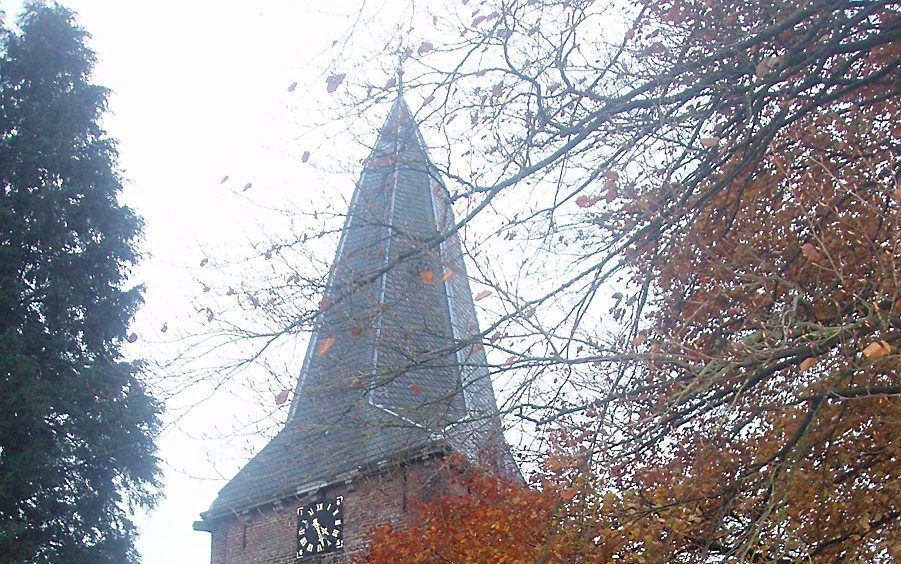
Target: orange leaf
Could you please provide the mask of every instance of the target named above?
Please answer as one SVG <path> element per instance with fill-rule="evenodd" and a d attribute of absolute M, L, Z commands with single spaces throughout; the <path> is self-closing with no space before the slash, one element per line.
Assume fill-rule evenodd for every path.
<path fill-rule="evenodd" d="M 354 337 L 359 337 L 362 333 L 362 328 L 358 327 L 353 327 L 351 330 L 351 335 Z"/>
<path fill-rule="evenodd" d="M 419 273 L 423 283 L 429 285 L 433 284 L 435 282 L 436 278 L 435 274 L 428 270 L 424 270 Z"/>
<path fill-rule="evenodd" d="M 493 291 L 485 289 L 478 293 L 474 298 L 475 301 L 479 301 L 492 295 Z"/>
<path fill-rule="evenodd" d="M 803 372 L 811 368 L 817 364 L 818 360 L 816 357 L 808 357 L 803 360 L 799 366 L 800 371 Z"/>
<path fill-rule="evenodd" d="M 864 356 L 869 359 L 875 359 L 887 356 L 892 353 L 892 347 L 884 340 L 882 341 L 875 341 L 869 344 L 863 351 Z"/>
<path fill-rule="evenodd" d="M 329 337 L 322 341 L 319 345 L 317 349 L 317 356 L 321 356 L 327 353 L 328 350 L 334 345 L 337 340 L 335 337 Z"/>
<path fill-rule="evenodd" d="M 411 384 L 410 384 L 409 388 L 411 392 L 414 396 L 418 396 L 420 395 L 422 391 L 422 387 L 419 385 L 415 383 Z"/>
<path fill-rule="evenodd" d="M 443 275 L 440 280 L 442 283 L 446 282 L 455 276 L 457 274 L 453 271 L 448 271 L 443 274 Z"/>
<path fill-rule="evenodd" d="M 276 394 L 275 399 L 276 405 L 280 405 L 284 404 L 287 400 L 290 392 L 291 391 L 287 389 L 285 389 Z"/>

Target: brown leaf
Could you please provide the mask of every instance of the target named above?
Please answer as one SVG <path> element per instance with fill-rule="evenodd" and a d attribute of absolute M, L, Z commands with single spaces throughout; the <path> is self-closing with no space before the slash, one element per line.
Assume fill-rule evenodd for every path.
<path fill-rule="evenodd" d="M 327 93 L 334 93 L 343 82 L 346 77 L 345 72 L 340 74 L 331 75 L 326 79 L 327 85 Z"/>
<path fill-rule="evenodd" d="M 502 339 L 502 335 L 500 332 L 496 331 L 496 332 L 492 334 L 489 340 L 490 343 L 493 344 L 499 340 L 501 337 Z"/>
<path fill-rule="evenodd" d="M 409 388 L 411 392 L 414 396 L 419 396 L 422 391 L 422 387 L 418 384 L 414 383 L 409 385 Z"/>
<path fill-rule="evenodd" d="M 801 249 L 802 255 L 812 262 L 816 263 L 820 260 L 821 256 L 816 247 L 812 244 L 808 242 L 802 245 Z"/>
<path fill-rule="evenodd" d="M 433 49 L 433 44 L 427 41 L 425 41 L 419 46 L 418 51 L 419 56 L 426 54 Z"/>
<path fill-rule="evenodd" d="M 136 333 L 132 333 L 128 335 L 127 339 L 128 343 L 135 343 L 138 339 L 138 337 Z"/>
<path fill-rule="evenodd" d="M 243 191 L 247 191 L 248 190 L 252 187 L 252 183 L 249 182 L 245 184 L 243 188 Z"/>
<path fill-rule="evenodd" d="M 434 101 L 435 97 L 434 95 L 430 95 L 424 99 L 422 103 L 423 108 L 427 106 L 433 101 Z"/>
<path fill-rule="evenodd" d="M 599 197 L 593 196 L 581 195 L 576 199 L 576 203 L 579 207 L 584 208 L 588 208 L 593 206 L 599 201 Z"/>
<path fill-rule="evenodd" d="M 606 177 L 605 180 L 604 187 L 606 191 L 616 190 L 617 186 L 617 179 L 612 177 Z"/>
<path fill-rule="evenodd" d="M 811 368 L 817 364 L 818 360 L 816 357 L 808 357 L 803 360 L 799 366 L 800 372 L 803 372 Z"/>
<path fill-rule="evenodd" d="M 230 176 L 226 175 L 221 179 L 220 184 L 224 183 L 230 178 L 228 177 Z"/>
<path fill-rule="evenodd" d="M 310 157 L 310 151 L 306 150 L 308 151 L 304 151 L 301 158 L 302 162 L 304 163 L 308 162 L 308 161 Z"/>
<path fill-rule="evenodd" d="M 635 346 L 639 346 L 643 344 L 646 340 L 647 338 L 645 334 L 638 334 L 632 341 L 632 345 Z"/>
<path fill-rule="evenodd" d="M 325 297 L 324 297 L 320 300 L 319 305 L 319 307 L 320 311 L 326 311 L 331 303 L 329 298 Z"/>
<path fill-rule="evenodd" d="M 287 400 L 290 392 L 287 388 L 278 393 L 275 397 L 275 401 L 276 405 L 280 405 L 284 404 Z"/>
<path fill-rule="evenodd" d="M 481 15 L 479 16 L 475 17 L 471 25 L 472 27 L 476 27 L 480 24 L 486 19 L 486 15 Z"/>
<path fill-rule="evenodd" d="M 208 258 L 205 258 L 201 259 L 200 264 L 199 262 L 200 267 L 204 267 L 209 262 Z"/>
<path fill-rule="evenodd" d="M 615 187 L 616 186 L 614 186 L 607 191 L 605 198 L 605 200 L 608 204 L 613 202 L 616 199 L 617 195 L 617 191 Z"/>
<path fill-rule="evenodd" d="M 287 89 L 288 92 L 293 92 L 296 88 L 298 83 L 295 81 L 296 82 L 292 82 Z"/>
<path fill-rule="evenodd" d="M 516 358 L 516 356 L 510 356 L 504 361 L 503 366 L 510 366 L 515 362 Z"/>
<path fill-rule="evenodd" d="M 759 63 L 755 67 L 755 75 L 759 78 L 763 78 L 779 64 L 780 60 L 779 56 L 771 56 L 764 59 Z"/>
<path fill-rule="evenodd" d="M 715 136 L 705 137 L 700 140 L 701 145 L 706 148 L 711 148 L 715 147 L 720 143 L 721 139 Z"/>
<path fill-rule="evenodd" d="M 351 335 L 354 337 L 359 337 L 362 333 L 363 332 L 361 327 L 356 326 L 351 329 Z"/>
<path fill-rule="evenodd" d="M 207 308 L 206 311 L 207 317 L 207 321 L 210 322 L 214 319 L 214 315 L 213 311 L 209 308 Z"/>
<path fill-rule="evenodd" d="M 475 301 L 479 301 L 492 295 L 494 293 L 490 290 L 487 289 L 480 291 L 474 298 Z"/>
<path fill-rule="evenodd" d="M 871 343 L 866 347 L 862 351 L 865 357 L 869 359 L 875 359 L 884 357 L 890 355 L 892 352 L 892 348 L 890 344 L 883 340 L 879 341 L 875 341 Z"/>
<path fill-rule="evenodd" d="M 387 81 L 387 82 L 384 89 L 389 90 L 394 89 L 397 85 L 397 80 L 396 78 L 392 78 Z"/>
<path fill-rule="evenodd" d="M 334 337 L 330 337 L 325 339 L 318 345 L 317 350 L 317 356 L 322 356 L 327 353 L 330 348 L 336 343 L 337 339 Z"/>
<path fill-rule="evenodd" d="M 436 279 L 436 275 L 432 272 L 428 270 L 424 270 L 419 273 L 421 279 L 424 284 L 429 285 L 433 284 Z"/>
<path fill-rule="evenodd" d="M 166 333 L 168 330 L 168 324 L 166 323 L 164 323 L 161 328 L 160 330 L 162 333 Z"/>

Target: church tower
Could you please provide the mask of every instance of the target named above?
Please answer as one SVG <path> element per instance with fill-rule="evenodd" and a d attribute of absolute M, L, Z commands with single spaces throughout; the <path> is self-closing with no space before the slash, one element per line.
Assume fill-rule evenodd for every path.
<path fill-rule="evenodd" d="M 402 525 L 414 518 L 411 505 L 449 492 L 449 471 L 439 461 L 455 453 L 491 466 L 503 475 L 515 477 L 519 474 L 504 440 L 484 351 L 471 337 L 478 333 L 477 318 L 447 190 L 429 159 L 420 132 L 402 95 L 393 105 L 354 191 L 314 332 L 309 345 L 285 426 L 222 490 L 194 528 L 212 533 L 212 563 L 270 563 L 341 562 L 364 551 L 367 535 L 374 526 L 386 523 Z"/>

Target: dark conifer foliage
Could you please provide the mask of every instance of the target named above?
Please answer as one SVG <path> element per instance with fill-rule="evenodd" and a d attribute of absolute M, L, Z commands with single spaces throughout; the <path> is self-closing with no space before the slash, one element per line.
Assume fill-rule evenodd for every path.
<path fill-rule="evenodd" d="M 122 187 L 115 143 L 100 126 L 109 91 L 90 82 L 95 56 L 86 45 L 87 33 L 76 25 L 72 12 L 58 5 L 29 4 L 14 29 L 3 30 L 0 63 L 0 562 L 125 562 L 138 560 L 134 547 L 135 529 L 129 517 L 132 508 L 151 505 L 157 492 L 158 464 L 155 452 L 159 407 L 142 382 L 140 365 L 123 361 L 121 350 L 129 323 L 141 301 L 141 288 L 125 289 L 126 277 L 137 258 L 135 243 L 141 232 L 141 219 L 116 200 Z"/>

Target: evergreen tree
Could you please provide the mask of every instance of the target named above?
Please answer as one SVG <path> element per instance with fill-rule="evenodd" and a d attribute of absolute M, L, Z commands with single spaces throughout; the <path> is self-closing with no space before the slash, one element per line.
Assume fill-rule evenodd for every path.
<path fill-rule="evenodd" d="M 3 30 L 0 63 L 0 560 L 39 562 L 125 562 L 138 560 L 134 546 L 135 528 L 129 517 L 132 508 L 153 505 L 157 490 L 158 469 L 155 451 L 159 407 L 142 384 L 140 364 L 122 361 L 121 348 L 127 327 L 141 301 L 141 288 L 125 289 L 126 277 L 137 258 L 135 246 L 142 223 L 132 210 L 116 201 L 121 188 L 116 146 L 100 125 L 109 91 L 90 82 L 95 56 L 86 45 L 88 34 L 75 23 L 73 13 L 58 5 L 27 5 L 15 31 Z"/>

